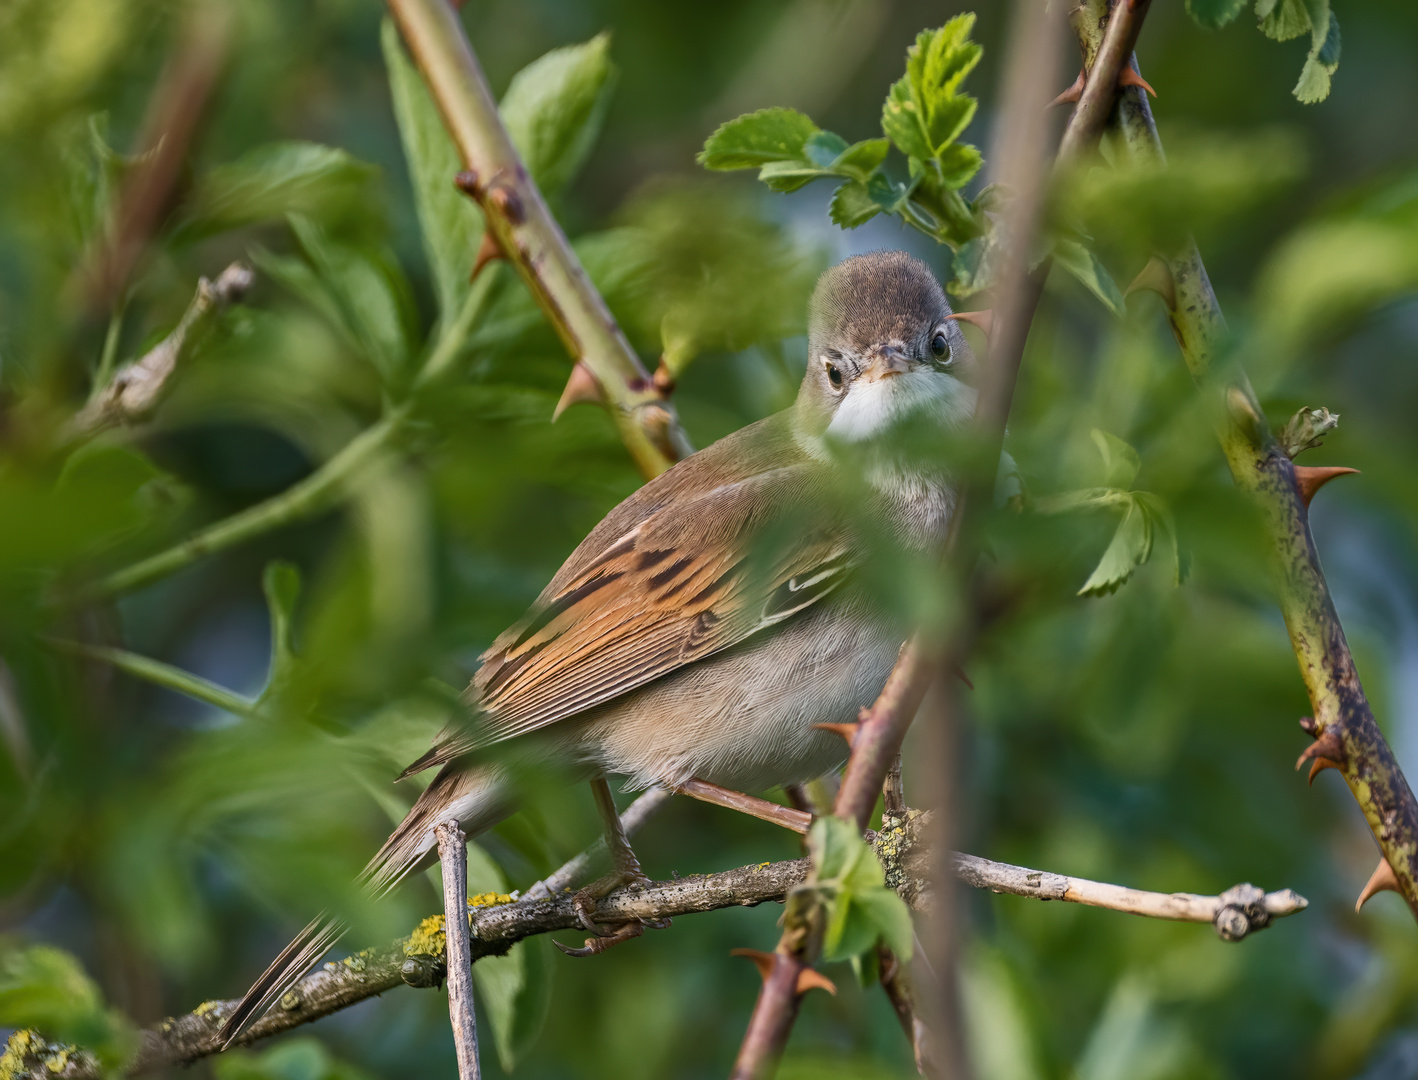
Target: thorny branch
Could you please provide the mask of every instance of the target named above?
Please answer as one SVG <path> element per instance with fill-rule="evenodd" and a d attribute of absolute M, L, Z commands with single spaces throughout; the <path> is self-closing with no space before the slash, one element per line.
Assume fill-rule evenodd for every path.
<path fill-rule="evenodd" d="M 1181 250 L 1162 254 L 1161 294 L 1185 363 L 1202 390 L 1218 400 L 1219 438 L 1237 487 L 1251 495 L 1263 511 L 1276 555 L 1281 608 L 1314 713 L 1301 724 L 1314 741 L 1301 758 L 1339 769 L 1364 814 L 1383 855 L 1361 901 L 1382 887 L 1400 892 L 1418 918 L 1418 803 L 1375 719 L 1334 606 L 1309 527 L 1308 505 L 1315 488 L 1334 473 L 1295 465 L 1271 431 L 1245 372 L 1233 360 L 1219 356 L 1228 329 L 1195 243 L 1189 240 Z M 1164 155 L 1146 95 L 1139 88 L 1122 91 L 1115 136 L 1109 145 L 1121 163 L 1161 164 Z M 1094 63 L 1111 18 L 1106 0 L 1087 0 L 1069 11 L 1087 66 Z"/>
<path fill-rule="evenodd" d="M 510 261 L 562 341 L 574 363 L 571 386 L 580 386 L 582 395 L 602 397 L 632 458 L 648 478 L 658 474 L 692 451 L 672 406 L 650 378 L 582 266 L 526 169 L 501 122 L 488 85 L 454 8 L 444 0 L 388 0 L 388 5 L 468 170 L 458 177 L 459 186 L 479 203 L 497 255 Z"/>
<path fill-rule="evenodd" d="M 310 973 L 270 1012 L 245 1031 L 239 1041 L 246 1044 L 301 1026 L 404 984 L 424 989 L 441 985 L 446 975 L 445 916 L 426 919 L 410 936 L 383 946 L 367 949 Z M 1057 899 L 1157 917 L 1219 922 L 1216 911 L 1244 911 L 1254 932 L 1275 918 L 1303 909 L 1306 901 L 1289 890 L 1266 894 L 1246 883 L 1217 896 L 1147 893 L 957 854 L 957 874 L 967 885 L 1044 900 Z M 596 921 L 610 924 L 638 919 L 650 920 L 784 900 L 808 875 L 808 859 L 802 858 L 618 889 L 600 900 L 595 910 Z M 471 958 L 504 954 L 514 943 L 537 934 L 580 928 L 581 924 L 569 891 L 548 900 L 526 899 L 488 904 L 483 896 L 468 901 Z M 219 1028 L 236 1001 L 207 1001 L 192 1012 L 143 1030 L 137 1055 L 127 1068 L 130 1076 L 197 1061 L 220 1051 Z M 901 825 L 868 835 L 892 885 L 912 907 L 924 909 L 932 902 L 927 891 L 931 859 L 920 840 L 926 815 L 910 814 Z M 96 1080 L 101 1074 L 95 1061 L 83 1051 L 47 1043 L 34 1032 L 20 1032 L 10 1044 L 22 1048 L 13 1076 L 18 1080 Z"/>

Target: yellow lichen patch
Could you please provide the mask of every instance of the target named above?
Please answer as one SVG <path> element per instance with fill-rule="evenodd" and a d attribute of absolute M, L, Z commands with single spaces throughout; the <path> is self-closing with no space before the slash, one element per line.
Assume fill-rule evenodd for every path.
<path fill-rule="evenodd" d="M 757 869 L 761 870 L 767 868 L 772 864 L 768 861 L 758 864 Z"/>
<path fill-rule="evenodd" d="M 44 1064 L 49 1071 L 55 1074 L 61 1073 L 69 1064 L 72 1051 L 71 1047 L 65 1047 L 44 1058 Z"/>
<path fill-rule="evenodd" d="M 472 908 L 488 907 L 511 903 L 515 899 L 511 895 L 492 892 L 488 892 L 468 896 L 467 905 Z"/>
<path fill-rule="evenodd" d="M 0 1080 L 20 1080 L 31 1075 L 30 1064 L 37 1060 L 53 1073 L 58 1074 L 68 1066 L 74 1051 L 73 1047 L 49 1043 L 32 1030 L 22 1029 L 13 1034 L 6 1044 L 4 1055 L 0 1055 Z"/>
<path fill-rule="evenodd" d="M 404 951 L 407 956 L 431 955 L 440 956 L 446 952 L 446 939 L 444 915 L 436 915 L 425 919 L 415 929 L 405 944 Z"/>
<path fill-rule="evenodd" d="M 210 1000 L 202 1003 L 193 1010 L 194 1015 L 204 1017 L 208 1014 L 220 1008 L 224 1003 L 218 1000 Z"/>

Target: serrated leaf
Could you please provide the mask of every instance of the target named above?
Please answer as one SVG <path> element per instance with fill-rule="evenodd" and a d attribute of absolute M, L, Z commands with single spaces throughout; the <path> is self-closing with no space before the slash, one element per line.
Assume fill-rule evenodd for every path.
<path fill-rule="evenodd" d="M 890 88 L 883 110 L 881 124 L 883 132 L 897 148 L 909 156 L 925 160 L 933 157 L 933 148 L 927 140 L 920 107 L 914 99 L 909 76 L 904 76 Z"/>
<path fill-rule="evenodd" d="M 887 155 L 890 143 L 885 137 L 861 141 L 851 145 L 838 156 L 830 165 L 833 172 L 848 175 L 863 181 L 882 164 Z"/>
<path fill-rule="evenodd" d="M 1323 40 L 1312 44 L 1312 48 L 1292 93 L 1301 103 L 1312 104 L 1325 100 L 1330 92 L 1332 76 L 1337 69 L 1341 48 L 1339 25 L 1334 13 L 1328 12 L 1327 34 Z"/>
<path fill-rule="evenodd" d="M 1267 36 L 1278 41 L 1285 41 L 1311 31 L 1310 15 L 1304 0 L 1258 0 L 1256 11 L 1260 21 L 1260 29 Z"/>
<path fill-rule="evenodd" d="M 880 930 L 873 918 L 873 913 L 870 908 L 858 902 L 858 895 L 843 890 L 830 903 L 827 923 L 824 932 L 822 954 L 823 960 L 830 962 L 844 960 L 862 953 L 873 946 L 880 935 Z"/>
<path fill-rule="evenodd" d="M 834 194 L 829 205 L 829 216 L 833 222 L 843 228 L 852 229 L 860 226 L 882 211 L 882 207 L 872 198 L 863 182 L 854 180 L 840 186 Z"/>
<path fill-rule="evenodd" d="M 797 190 L 813 180 L 831 175 L 828 171 L 810 163 L 805 159 L 769 162 L 760 169 L 758 178 L 775 191 L 785 193 Z"/>
<path fill-rule="evenodd" d="M 546 195 L 554 195 L 566 186 L 584 162 L 598 136 L 613 91 L 616 72 L 609 55 L 610 35 L 604 32 L 584 43 L 553 49 L 515 74 L 499 106 L 501 118 L 531 175 Z"/>
<path fill-rule="evenodd" d="M 1116 315 L 1121 316 L 1125 313 L 1125 302 L 1121 290 L 1098 258 L 1090 249 L 1076 241 L 1060 238 L 1052 245 L 1055 262 L 1071 274 L 1101 301 Z"/>
<path fill-rule="evenodd" d="M 1147 516 L 1134 500 L 1129 500 L 1127 509 L 1102 557 L 1090 576 L 1080 589 L 1078 595 L 1105 595 L 1113 592 L 1129 578 L 1135 568 L 1149 558 L 1151 547 L 1151 532 Z"/>
<path fill-rule="evenodd" d="M 908 51 L 906 74 L 891 87 L 882 112 L 882 128 L 886 135 L 908 156 L 931 162 L 962 133 L 976 112 L 975 98 L 958 93 L 960 83 L 979 61 L 982 49 L 968 39 L 976 17 L 969 13 L 956 17 L 939 29 L 922 31 Z M 954 181 L 961 176 L 958 167 L 947 170 Z"/>
<path fill-rule="evenodd" d="M 837 159 L 848 150 L 848 143 L 841 136 L 829 131 L 818 130 L 804 144 L 803 155 L 813 164 L 822 169 L 829 169 Z"/>
<path fill-rule="evenodd" d="M 456 189 L 452 180 L 462 167 L 460 156 L 418 72 L 406 55 L 393 22 L 385 17 L 381 29 L 381 41 L 398 128 L 413 191 L 424 249 L 438 299 L 439 309 L 445 323 L 454 317 L 469 289 L 469 277 L 483 229 L 480 211 L 472 200 Z"/>
<path fill-rule="evenodd" d="M 708 169 L 725 170 L 758 167 L 774 162 L 803 160 L 805 143 L 819 130 L 810 118 L 791 108 L 775 107 L 740 116 L 721 125 L 710 135 L 696 160 Z"/>
<path fill-rule="evenodd" d="M 234 161 L 211 170 L 198 181 L 179 230 L 183 238 L 195 238 L 249 225 L 277 221 L 290 213 L 299 213 L 327 224 L 350 215 L 353 211 L 379 205 L 372 187 L 379 170 L 337 148 L 314 143 L 293 141 L 267 144 L 252 149 Z"/>
<path fill-rule="evenodd" d="M 1218 30 L 1229 24 L 1245 9 L 1248 0 L 1186 0 L 1186 9 L 1196 23 L 1205 29 Z"/>
<path fill-rule="evenodd" d="M 913 952 L 914 928 L 909 909 L 899 895 L 893 890 L 883 885 L 853 893 L 853 905 L 863 909 L 883 941 L 902 961 L 908 961 Z"/>
<path fill-rule="evenodd" d="M 1125 441 L 1103 430 L 1095 428 L 1091 430 L 1091 438 L 1098 450 L 1103 461 L 1105 486 L 1122 490 L 1130 489 L 1140 468 L 1140 458 L 1135 449 Z"/>
<path fill-rule="evenodd" d="M 949 189 L 961 188 L 979 171 L 983 164 L 983 158 L 981 153 L 974 145 L 957 143 L 946 146 L 936 158 L 939 171 L 939 182 Z"/>

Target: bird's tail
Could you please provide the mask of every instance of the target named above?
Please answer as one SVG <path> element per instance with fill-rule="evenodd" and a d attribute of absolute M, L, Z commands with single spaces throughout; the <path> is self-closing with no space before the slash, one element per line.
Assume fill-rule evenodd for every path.
<path fill-rule="evenodd" d="M 494 764 L 471 766 L 453 762 L 442 769 L 362 872 L 358 881 L 372 898 L 387 894 L 411 873 L 429 866 L 436 860 L 437 842 L 432 829 L 439 824 L 456 818 L 469 836 L 475 836 L 503 820 L 513 809 L 504 767 Z M 346 923 L 323 913 L 302 930 L 252 985 L 222 1026 L 218 1035 L 224 1049 L 277 1003 L 346 932 Z"/>

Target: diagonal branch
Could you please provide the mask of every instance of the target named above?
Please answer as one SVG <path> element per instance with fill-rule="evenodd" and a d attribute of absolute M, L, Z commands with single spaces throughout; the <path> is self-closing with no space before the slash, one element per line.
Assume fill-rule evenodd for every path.
<path fill-rule="evenodd" d="M 1273 436 L 1245 372 L 1232 360 L 1218 357 L 1228 329 L 1195 243 L 1189 241 L 1181 250 L 1162 255 L 1172 287 L 1163 291 L 1170 324 L 1189 370 L 1204 392 L 1216 399 L 1220 419 L 1218 436 L 1236 484 L 1258 502 L 1267 524 L 1279 571 L 1280 605 L 1315 716 L 1304 727 L 1316 740 L 1308 754 L 1340 768 L 1382 851 L 1378 878 L 1401 893 L 1418 918 L 1418 802 L 1375 720 L 1320 565 L 1308 520 L 1308 490 L 1297 480 L 1297 468 Z M 1163 151 L 1145 92 L 1134 87 L 1121 93 L 1116 144 L 1122 162 L 1162 163 Z M 1087 66 L 1097 54 L 1109 14 L 1107 0 L 1088 0 L 1069 11 Z"/>
<path fill-rule="evenodd" d="M 496 250 L 512 264 L 571 355 L 597 382 L 621 437 L 643 474 L 653 478 L 691 450 L 672 406 L 655 386 L 586 273 L 523 164 L 500 119 L 485 78 L 454 8 L 445 0 L 388 0 L 388 5 L 442 115 L 468 170 L 458 178 L 459 186 L 479 202 Z"/>
<path fill-rule="evenodd" d="M 1239 885 L 1218 896 L 1151 893 L 1038 871 L 958 853 L 953 861 L 958 878 L 970 886 L 1042 900 L 1062 900 L 1154 917 L 1220 924 L 1241 914 L 1252 933 L 1276 918 L 1304 909 L 1307 902 L 1289 889 L 1267 894 L 1252 885 Z M 308 974 L 274 1009 L 241 1035 L 240 1043 L 251 1043 L 332 1014 L 404 984 L 424 989 L 441 985 L 446 975 L 445 916 L 427 918 L 409 937 L 364 951 Z M 808 859 L 802 858 L 623 888 L 598 901 L 595 919 L 603 923 L 658 919 L 784 900 L 807 877 Z M 534 935 L 582 927 L 573 896 L 560 895 L 553 899 L 484 904 L 484 896 L 468 901 L 471 958 L 504 954 L 514 943 Z M 131 1076 L 190 1063 L 220 1051 L 219 1027 L 237 1001 L 208 1001 L 190 1013 L 142 1030 L 140 1048 L 126 1071 Z M 96 1080 L 102 1074 L 93 1058 L 77 1048 L 52 1045 L 28 1030 L 11 1040 L 15 1080 Z M 928 907 L 931 897 L 916 888 L 925 880 L 906 881 L 932 862 L 915 827 L 898 834 L 868 835 L 891 880 L 912 907 Z M 1245 933 L 1221 934 L 1225 940 L 1239 940 Z"/>

